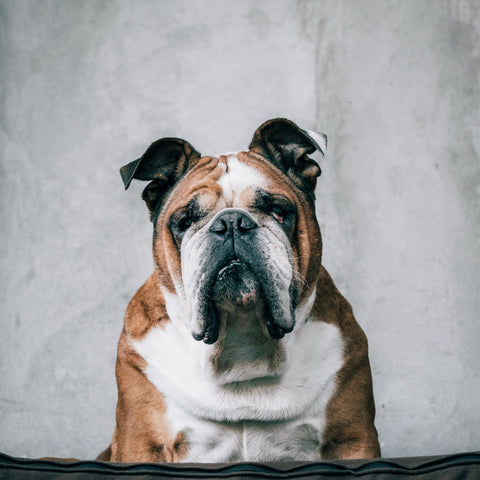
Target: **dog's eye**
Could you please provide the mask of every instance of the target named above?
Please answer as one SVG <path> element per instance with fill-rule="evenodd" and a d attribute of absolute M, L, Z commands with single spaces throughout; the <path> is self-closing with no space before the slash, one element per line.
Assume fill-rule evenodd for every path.
<path fill-rule="evenodd" d="M 189 210 L 181 209 L 173 214 L 169 222 L 169 226 L 173 233 L 177 235 L 186 231 L 191 226 L 193 222 L 193 218 L 191 213 Z"/>
<path fill-rule="evenodd" d="M 176 228 L 181 231 L 185 231 L 192 225 L 193 221 L 192 217 L 189 214 L 181 216 L 181 217 L 176 223 Z"/>
<path fill-rule="evenodd" d="M 186 231 L 192 226 L 194 220 L 193 218 L 193 214 L 190 209 L 183 208 L 174 213 L 171 217 L 168 225 L 178 247 L 180 244 Z"/>
<path fill-rule="evenodd" d="M 168 227 L 170 230 L 177 246 L 179 249 L 185 233 L 197 222 L 204 218 L 206 214 L 199 207 L 197 198 L 195 197 L 186 205 L 175 211 L 171 216 L 168 222 Z"/>
<path fill-rule="evenodd" d="M 296 209 L 294 204 L 286 197 L 280 194 L 272 194 L 260 189 L 257 191 L 256 200 L 253 206 L 261 212 L 273 218 L 286 230 L 290 230 L 295 222 L 295 217 Z"/>
<path fill-rule="evenodd" d="M 284 208 L 283 208 L 279 206 L 273 206 L 271 210 L 271 215 L 281 224 L 283 224 L 287 213 Z"/>
<path fill-rule="evenodd" d="M 281 227 L 290 235 L 293 231 L 296 220 L 296 208 L 293 202 L 285 196 L 281 194 L 273 194 L 259 188 L 256 193 L 256 198 L 253 207 L 260 212 L 276 220 Z"/>

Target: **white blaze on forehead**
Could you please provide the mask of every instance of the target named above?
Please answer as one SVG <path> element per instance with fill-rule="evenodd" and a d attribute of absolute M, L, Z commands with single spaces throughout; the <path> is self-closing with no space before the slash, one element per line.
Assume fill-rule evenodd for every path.
<path fill-rule="evenodd" d="M 225 169 L 224 172 L 217 182 L 221 186 L 224 198 L 227 204 L 232 205 L 242 192 L 252 187 L 261 187 L 265 188 L 268 184 L 267 178 L 258 170 L 240 161 L 234 152 L 227 154 L 218 156 L 226 159 L 226 163 L 220 162 L 218 165 Z"/>

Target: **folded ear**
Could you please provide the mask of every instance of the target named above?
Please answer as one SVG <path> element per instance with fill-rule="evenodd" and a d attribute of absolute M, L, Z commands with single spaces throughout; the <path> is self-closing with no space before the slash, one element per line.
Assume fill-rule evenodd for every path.
<path fill-rule="evenodd" d="M 325 155 L 327 140 L 326 134 L 307 131 L 300 128 L 294 123 L 287 119 L 280 118 L 267 121 L 257 129 L 249 146 L 250 150 L 260 154 L 266 158 L 288 175 L 300 188 L 314 195 L 317 178 L 321 173 L 321 169 L 315 161 L 307 156 L 317 150 Z"/>
<path fill-rule="evenodd" d="M 187 171 L 201 155 L 189 143 L 184 140 L 176 138 L 162 138 L 151 144 L 144 154 L 138 159 L 131 162 L 121 168 L 120 173 L 126 189 L 128 189 L 132 179 L 145 180 L 153 180 L 145 189 L 142 196 L 152 214 L 155 207 L 163 199 L 165 195 L 170 189 Z"/>

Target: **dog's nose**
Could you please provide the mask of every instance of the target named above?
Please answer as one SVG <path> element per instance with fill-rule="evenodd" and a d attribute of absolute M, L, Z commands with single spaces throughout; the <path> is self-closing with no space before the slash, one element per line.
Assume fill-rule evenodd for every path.
<path fill-rule="evenodd" d="M 258 225 L 248 213 L 241 210 L 228 209 L 218 215 L 210 227 L 210 231 L 218 235 L 227 236 L 231 235 L 235 236 L 244 234 L 258 227 Z"/>

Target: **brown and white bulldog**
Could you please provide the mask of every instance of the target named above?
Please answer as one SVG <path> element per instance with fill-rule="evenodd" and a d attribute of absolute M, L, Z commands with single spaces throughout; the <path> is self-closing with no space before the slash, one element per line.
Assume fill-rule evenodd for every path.
<path fill-rule="evenodd" d="M 307 156 L 317 150 L 325 154 L 326 136 L 303 130 L 287 119 L 274 119 L 263 124 L 255 133 L 248 151 L 214 156 L 201 156 L 187 141 L 165 137 L 152 144 L 141 158 L 122 167 L 121 173 L 126 189 L 133 179 L 150 181 L 143 193 L 154 226 L 153 247 L 155 271 L 129 303 L 119 344 L 116 371 L 118 390 L 116 425 L 111 446 L 98 458 L 118 462 L 206 462 L 271 461 L 374 457 L 381 455 L 374 423 L 375 412 L 366 337 L 354 318 L 351 307 L 337 289 L 321 262 L 323 242 L 315 215 L 314 190 L 321 171 L 317 163 Z"/>

